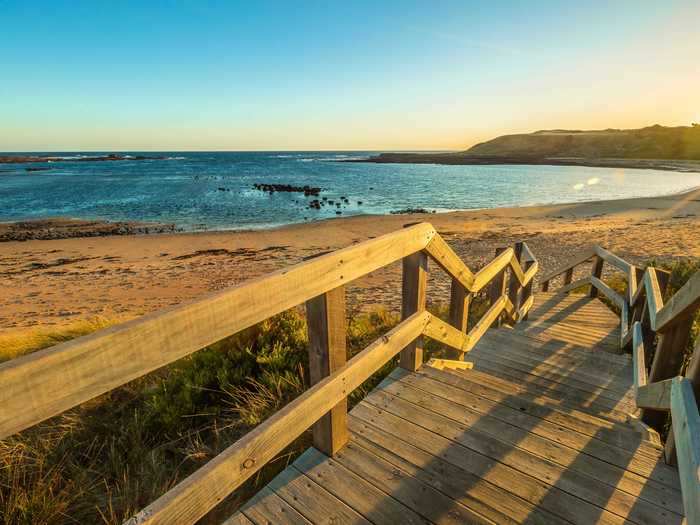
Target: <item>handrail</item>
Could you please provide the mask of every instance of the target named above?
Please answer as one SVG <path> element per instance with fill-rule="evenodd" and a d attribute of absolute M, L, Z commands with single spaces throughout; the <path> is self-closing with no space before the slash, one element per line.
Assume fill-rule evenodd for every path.
<path fill-rule="evenodd" d="M 694 312 L 700 308 L 700 271 L 692 276 L 681 289 L 664 303 L 659 270 L 648 266 L 640 277 L 641 270 L 601 247 L 595 246 L 577 255 L 569 262 L 543 278 L 542 290 L 548 290 L 550 280 L 566 272 L 568 282 L 558 292 L 565 293 L 588 284 L 595 288 L 620 307 L 621 327 L 621 348 L 632 342 L 633 374 L 633 387 L 636 406 L 642 410 L 642 417 L 646 422 L 659 421 L 653 415 L 662 412 L 670 412 L 672 425 L 665 447 L 666 460 L 670 461 L 673 455 L 677 454 L 686 521 L 692 525 L 700 525 L 700 418 L 698 404 L 692 385 L 700 385 L 700 365 L 688 369 L 686 378 L 676 375 L 681 372 L 682 357 Z M 625 273 L 628 285 L 624 297 L 613 290 L 600 279 L 602 264 L 594 264 L 593 271 L 597 273 L 572 282 L 573 268 L 594 257 L 599 261 L 607 262 Z M 653 343 L 653 333 L 659 334 L 659 340 L 649 374 L 647 373 L 645 345 Z M 692 358 L 700 364 L 700 341 Z"/>
<path fill-rule="evenodd" d="M 299 304 L 423 249 L 437 234 L 430 223 L 421 223 L 305 262 L 176 308 L 157 312 L 123 324 L 0 364 L 0 439 L 6 437 L 91 399 Z"/>
<path fill-rule="evenodd" d="M 525 318 L 534 301 L 530 288 L 539 264 L 525 242 L 507 249 L 474 274 L 429 223 L 423 223 L 319 257 L 176 308 L 165 310 L 0 364 L 0 439 L 29 427 L 299 304 L 306 303 L 312 387 L 129 520 L 130 524 L 194 523 L 306 430 L 314 424 L 314 445 L 331 455 L 347 441 L 344 407 L 348 394 L 399 353 L 401 366 L 413 371 L 422 365 L 422 336 L 429 337 L 455 350 L 460 356 L 472 349 L 490 326 L 503 315 L 515 324 Z M 345 363 L 345 313 L 344 284 L 399 260 L 403 260 L 403 322 Z M 428 256 L 454 279 L 449 324 L 425 311 Z M 500 290 L 481 319 L 468 331 L 466 321 L 470 297 L 496 281 Z M 505 286 L 506 271 L 512 277 L 510 291 Z M 334 423 L 326 426 L 326 413 Z"/>

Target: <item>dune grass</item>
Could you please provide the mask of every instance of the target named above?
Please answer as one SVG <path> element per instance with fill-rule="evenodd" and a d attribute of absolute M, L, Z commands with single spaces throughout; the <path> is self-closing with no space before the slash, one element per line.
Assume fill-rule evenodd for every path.
<path fill-rule="evenodd" d="M 110 319 L 102 317 L 96 317 L 86 320 L 81 320 L 56 328 L 48 328 L 44 327 L 14 330 L 4 334 L 0 334 L 0 362 L 15 358 L 25 354 L 46 348 L 81 336 L 86 335 L 120 322 L 120 319 Z"/>
<path fill-rule="evenodd" d="M 123 386 L 52 419 L 0 442 L 0 524 L 25 524 L 120 523 L 155 499 L 309 387 L 306 322 L 300 311 L 294 308 L 193 354 L 169 366 Z M 110 320 L 94 319 L 57 329 L 32 330 L 0 338 L 0 354 L 4 361 L 114 324 Z M 347 336 L 349 355 L 354 355 L 398 323 L 398 317 L 382 310 L 353 316 L 349 319 Z M 227 515 L 259 486 L 281 470 L 311 442 L 308 431 L 223 504 L 205 523 L 213 522 Z M 350 395 L 351 407 L 379 382 L 395 365 L 396 358 Z M 428 353 L 439 353 L 443 350 L 434 343 Z M 438 308 L 435 312 L 444 317 L 447 308 Z"/>

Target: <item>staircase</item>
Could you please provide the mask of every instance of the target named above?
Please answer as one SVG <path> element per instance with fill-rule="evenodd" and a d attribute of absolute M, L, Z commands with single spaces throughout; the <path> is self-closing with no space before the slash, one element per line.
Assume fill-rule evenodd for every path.
<path fill-rule="evenodd" d="M 630 356 L 618 354 L 620 320 L 599 300 L 580 295 L 538 294 L 536 298 L 528 320 L 513 327 L 488 330 L 468 356 L 472 369 L 451 369 L 449 361 L 435 361 L 413 372 L 398 368 L 349 413 L 350 442 L 331 459 L 312 447 L 269 484 L 228 521 L 226 525 L 281 523 L 611 523 L 665 524 L 682 523 L 684 512 L 678 470 L 665 464 L 657 435 L 636 421 Z"/>
<path fill-rule="evenodd" d="M 696 311 L 700 308 L 700 271 L 671 297 L 663 297 L 668 275 L 654 267 L 639 268 L 596 245 L 567 264 L 540 279 L 541 292 L 532 292 L 539 262 L 524 242 L 497 252 L 493 260 L 473 273 L 429 223 L 422 223 L 330 253 L 172 309 L 164 310 L 0 364 L 0 439 L 10 436 L 291 308 L 305 305 L 309 340 L 309 388 L 125 522 L 129 525 L 196 524 L 311 427 L 314 445 L 228 519 L 225 524 L 472 523 L 677 524 L 700 525 L 700 348 L 699 344 L 687 366 L 683 362 Z M 348 360 L 346 346 L 346 284 L 399 261 L 402 266 L 402 322 Z M 452 279 L 448 322 L 426 310 L 429 259 Z M 348 413 L 348 395 L 390 362 L 399 366 Z M 604 263 L 623 273 L 627 286 L 623 294 L 612 289 L 602 279 Z M 425 337 L 442 344 L 449 359 L 423 359 Z M 488 309 L 476 322 L 468 316 L 472 300 L 488 297 Z M 589 275 L 573 281 L 575 267 L 594 260 Z M 672 426 L 663 448 L 656 430 L 663 428 L 670 412 Z M 555 295 L 548 288 L 562 276 L 563 285 Z M 600 300 L 600 294 L 621 313 L 619 317 Z"/>

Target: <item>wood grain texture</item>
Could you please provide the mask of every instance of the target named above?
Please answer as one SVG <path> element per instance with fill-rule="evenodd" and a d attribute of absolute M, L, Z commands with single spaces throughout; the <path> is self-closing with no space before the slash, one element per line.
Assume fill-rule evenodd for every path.
<path fill-rule="evenodd" d="M 692 385 L 688 379 L 680 378 L 674 378 L 671 397 L 672 422 L 678 459 L 678 466 L 685 510 L 688 525 L 700 525 L 700 415 L 698 411 L 698 403 L 694 395 Z"/>
<path fill-rule="evenodd" d="M 418 312 L 424 312 L 426 304 L 427 281 L 428 273 L 428 256 L 423 252 L 418 252 L 404 258 L 402 264 L 403 271 L 402 282 L 402 319 L 406 319 Z M 416 370 L 423 364 L 423 345 L 422 336 L 418 336 L 415 340 L 410 342 L 401 352 L 399 366 L 408 370 Z"/>
<path fill-rule="evenodd" d="M 345 316 L 345 287 L 339 287 L 306 302 L 308 334 L 309 338 L 309 365 L 310 381 L 312 385 L 317 383 L 346 364 L 347 358 Z M 332 457 L 348 440 L 347 421 L 347 398 L 345 398 L 317 421 L 313 427 L 313 444 L 320 451 Z"/>
<path fill-rule="evenodd" d="M 591 272 L 591 283 L 592 285 L 589 292 L 589 297 L 594 298 L 598 296 L 598 288 L 593 285 L 593 279 L 599 280 L 602 275 L 602 272 L 605 260 L 597 254 L 594 258 L 592 267 Z"/>
<path fill-rule="evenodd" d="M 422 333 L 430 315 L 426 312 L 418 312 L 405 320 L 384 336 L 351 359 L 346 365 L 322 380 L 288 404 L 254 429 L 128 521 L 129 525 L 148 524 L 194 523 L 289 444 L 371 375 Z"/>

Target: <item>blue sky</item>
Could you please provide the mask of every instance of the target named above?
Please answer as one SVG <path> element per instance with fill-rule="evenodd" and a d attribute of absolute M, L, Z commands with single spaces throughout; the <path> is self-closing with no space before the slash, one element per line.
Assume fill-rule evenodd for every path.
<path fill-rule="evenodd" d="M 208 149 L 223 150 L 285 149 L 459 149 L 499 134 L 550 128 L 636 127 L 656 123 L 675 125 L 700 120 L 700 30 L 700 4 L 697 0 L 573 2 L 361 1 L 339 2 L 82 2 L 0 1 L 0 150 Z"/>

